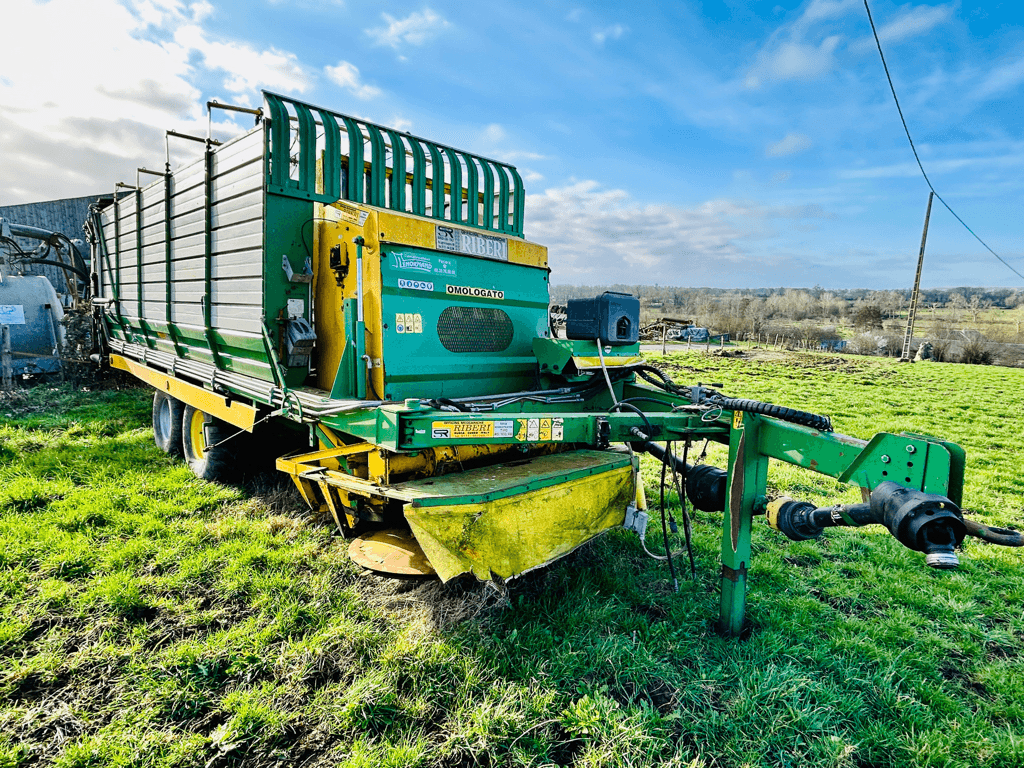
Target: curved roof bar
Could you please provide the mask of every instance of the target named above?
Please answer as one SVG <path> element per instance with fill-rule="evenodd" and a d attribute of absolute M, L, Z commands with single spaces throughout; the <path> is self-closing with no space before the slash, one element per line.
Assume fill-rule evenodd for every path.
<path fill-rule="evenodd" d="M 513 166 L 359 119 L 334 112 L 264 90 L 268 128 L 266 170 L 269 193 L 329 203 L 345 199 L 432 218 L 486 231 L 523 236 L 524 186 L 520 175 Z M 317 184 L 318 140 L 322 142 L 322 187 Z M 347 151 L 343 151 L 341 132 L 347 134 Z M 318 126 L 323 126 L 322 140 L 318 135 Z"/>

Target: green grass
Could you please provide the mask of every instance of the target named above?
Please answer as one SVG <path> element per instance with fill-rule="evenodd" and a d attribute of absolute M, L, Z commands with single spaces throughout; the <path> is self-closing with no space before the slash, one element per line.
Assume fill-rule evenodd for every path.
<path fill-rule="evenodd" d="M 957 572 L 936 572 L 880 530 L 834 531 L 818 542 L 792 543 L 757 523 L 748 610 L 753 632 L 745 641 L 723 640 L 709 628 L 717 609 L 719 515 L 697 513 L 697 578 L 674 593 L 665 567 L 646 558 L 630 535 L 614 531 L 555 565 L 496 590 L 469 584 L 400 584 L 364 575 L 346 559 L 346 545 L 281 489 L 243 490 L 201 482 L 152 446 L 147 392 L 49 392 L 0 410 L 0 766 L 600 766 L 1018 766 L 1024 764 L 1024 573 L 1021 552 L 971 542 Z M 957 440 L 969 450 L 965 505 L 989 523 L 1012 524 L 1024 515 L 1023 371 L 804 355 L 780 364 L 691 355 L 663 361 L 679 381 L 721 381 L 730 395 L 762 398 L 832 415 L 839 431 L 865 438 L 880 430 L 926 432 Z M 772 464 L 771 491 L 811 500 L 857 499 L 856 493 L 803 470 Z M 646 464 L 649 499 L 656 498 L 654 464 Z"/>

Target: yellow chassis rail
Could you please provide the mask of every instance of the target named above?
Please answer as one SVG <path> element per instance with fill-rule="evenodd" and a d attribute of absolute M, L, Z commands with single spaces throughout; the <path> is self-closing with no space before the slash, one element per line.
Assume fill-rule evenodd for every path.
<path fill-rule="evenodd" d="M 184 403 L 246 431 L 252 432 L 256 421 L 257 410 L 255 406 L 231 399 L 187 382 L 175 377 L 119 355 L 110 354 L 110 367 L 126 371 L 155 388 L 168 394 Z"/>

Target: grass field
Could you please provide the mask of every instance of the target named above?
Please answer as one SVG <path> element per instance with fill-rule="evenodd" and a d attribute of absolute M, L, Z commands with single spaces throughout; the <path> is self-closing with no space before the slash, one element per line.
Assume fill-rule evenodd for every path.
<path fill-rule="evenodd" d="M 345 543 L 271 482 L 246 490 L 204 483 L 153 447 L 145 390 L 87 392 L 39 391 L 0 407 L 0 766 L 602 766 L 1022 766 L 1024 757 L 1024 552 L 970 542 L 957 572 L 935 572 L 880 530 L 834 531 L 818 542 L 792 543 L 757 522 L 748 609 L 754 631 L 746 641 L 721 640 L 709 627 L 717 612 L 719 515 L 697 513 L 697 578 L 674 592 L 665 567 L 646 558 L 631 535 L 614 531 L 559 563 L 500 589 L 469 584 L 401 584 L 366 575 L 347 560 Z M 875 432 L 909 430 L 955 439 L 969 451 L 965 506 L 988 523 L 1018 526 L 1024 514 L 1024 371 L 953 365 L 898 365 L 885 360 L 795 355 L 785 362 L 714 358 L 695 353 L 657 359 L 681 382 L 721 381 L 727 394 L 765 399 L 831 415 L 838 431 L 866 438 Z M 772 465 L 771 491 L 811 500 L 859 499 L 858 493 L 801 470 Z M 656 499 L 654 464 L 645 464 L 650 499 Z"/>

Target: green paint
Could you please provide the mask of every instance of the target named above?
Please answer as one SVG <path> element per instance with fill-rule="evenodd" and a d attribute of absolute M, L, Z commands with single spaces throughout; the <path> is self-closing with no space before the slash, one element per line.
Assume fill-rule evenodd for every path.
<path fill-rule="evenodd" d="M 513 166 L 478 156 L 276 94 L 263 91 L 271 126 L 268 137 L 267 192 L 304 200 L 331 203 L 343 198 L 400 211 L 407 211 L 407 191 L 413 213 L 475 228 L 523 237 L 525 189 L 520 175 Z M 322 188 L 317 187 L 314 151 L 317 144 L 317 120 L 325 126 Z M 340 130 L 343 125 L 347 136 L 359 136 L 359 141 L 350 142 L 347 156 L 340 152 Z M 292 178 L 291 158 L 298 152 L 297 178 Z M 495 176 L 499 188 L 498 215 L 494 215 Z M 344 190 L 339 182 L 342 168 L 347 169 L 348 183 Z M 407 157 L 411 151 L 413 162 L 411 177 L 407 170 Z M 428 154 L 431 171 L 429 188 L 426 168 Z M 364 155 L 364 137 L 368 139 L 369 153 Z M 428 187 L 431 203 L 429 215 L 426 206 Z M 445 178 L 450 186 L 450 194 L 445 196 Z M 482 201 L 484 216 L 478 212 Z"/>

